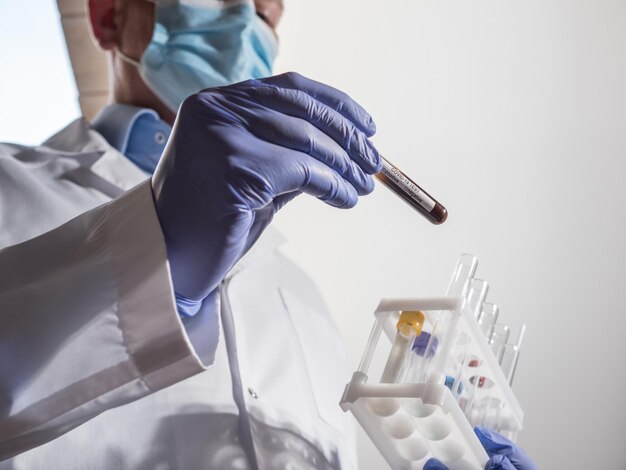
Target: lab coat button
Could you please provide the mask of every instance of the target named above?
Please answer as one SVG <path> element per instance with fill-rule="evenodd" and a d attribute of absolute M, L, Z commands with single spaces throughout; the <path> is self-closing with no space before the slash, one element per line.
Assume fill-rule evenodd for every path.
<path fill-rule="evenodd" d="M 154 137 L 155 141 L 158 145 L 162 145 L 165 144 L 166 140 L 166 137 L 164 133 L 162 132 L 156 132 Z"/>
<path fill-rule="evenodd" d="M 252 398 L 257 399 L 258 397 L 257 393 L 256 393 L 252 388 L 248 387 L 248 391 Z"/>

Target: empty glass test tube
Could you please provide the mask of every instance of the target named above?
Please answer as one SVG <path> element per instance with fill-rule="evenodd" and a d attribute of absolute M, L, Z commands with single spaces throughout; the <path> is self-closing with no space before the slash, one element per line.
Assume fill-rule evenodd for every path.
<path fill-rule="evenodd" d="M 379 181 L 421 214 L 432 223 L 438 225 L 443 223 L 447 218 L 448 213 L 445 207 L 438 202 L 405 174 L 387 160 L 381 156 L 381 160 L 383 167 L 381 171 L 375 175 Z"/>
<path fill-rule="evenodd" d="M 483 280 L 479 279 L 472 279 L 467 297 L 466 298 L 468 306 L 474 318 L 478 319 L 481 312 L 482 306 L 484 302 L 487 295 L 489 286 L 487 282 Z"/>
<path fill-rule="evenodd" d="M 424 313 L 420 311 L 402 311 L 397 324 L 397 331 L 390 353 L 389 357 L 381 377 L 381 383 L 397 383 L 401 378 L 409 358 L 416 336 L 420 336 L 425 319 Z"/>
<path fill-rule="evenodd" d="M 495 323 L 491 329 L 491 333 L 489 339 L 489 344 L 497 360 L 500 362 L 502 357 L 503 349 L 504 345 L 507 344 L 510 334 L 510 330 L 508 326 L 504 324 L 499 323 Z"/>
<path fill-rule="evenodd" d="M 522 344 L 526 328 L 526 325 L 522 325 L 515 344 L 507 343 L 502 348 L 502 354 L 500 360 L 501 369 L 509 382 L 512 385 L 513 380 L 519 358 L 520 349 Z"/>
<path fill-rule="evenodd" d="M 479 325 L 481 329 L 485 335 L 489 336 L 491 331 L 497 320 L 499 312 L 499 309 L 497 305 L 485 302 L 482 306 L 481 312 L 478 321 Z"/>
<path fill-rule="evenodd" d="M 475 274 L 477 266 L 477 259 L 475 256 L 468 254 L 462 254 L 458 259 L 454 272 L 449 284 L 446 295 L 451 296 L 456 296 L 465 297 L 467 294 L 472 280 Z"/>

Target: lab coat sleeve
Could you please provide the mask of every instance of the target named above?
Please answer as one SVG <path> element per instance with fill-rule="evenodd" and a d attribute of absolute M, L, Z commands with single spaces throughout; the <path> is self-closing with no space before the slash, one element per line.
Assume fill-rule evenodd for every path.
<path fill-rule="evenodd" d="M 83 214 L 61 226 L 38 237 L 0 251 L 0 461 L 53 439 L 106 410 L 138 399 L 202 371 L 204 366 L 191 345 L 176 310 L 163 237 L 153 204 L 150 182 L 146 181 L 113 201 Z M 212 347 L 217 348 L 217 336 Z"/>

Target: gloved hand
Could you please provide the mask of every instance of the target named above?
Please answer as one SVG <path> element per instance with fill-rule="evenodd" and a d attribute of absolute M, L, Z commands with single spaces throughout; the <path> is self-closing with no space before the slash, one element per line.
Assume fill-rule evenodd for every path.
<path fill-rule="evenodd" d="M 485 449 L 490 458 L 485 467 L 485 470 L 539 470 L 536 465 L 525 452 L 503 436 L 497 433 L 481 427 L 475 427 L 474 431 Z M 424 470 L 446 470 L 449 468 L 436 459 L 431 459 L 424 465 Z"/>
<path fill-rule="evenodd" d="M 337 208 L 352 208 L 360 196 L 370 193 L 375 186 L 371 175 L 382 169 L 379 154 L 368 139 L 375 133 L 375 124 L 367 112 L 343 92 L 293 73 L 263 79 L 247 81 L 229 86 L 205 90 L 186 99 L 179 110 L 168 144 L 152 179 L 156 211 L 164 234 L 179 312 L 192 315 L 199 309 L 201 301 L 216 288 L 230 269 L 254 243 L 278 210 L 297 195 L 305 192 Z"/>

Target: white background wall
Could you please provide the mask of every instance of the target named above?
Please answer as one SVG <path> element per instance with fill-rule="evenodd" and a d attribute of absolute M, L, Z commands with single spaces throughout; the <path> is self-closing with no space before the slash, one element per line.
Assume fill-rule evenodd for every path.
<path fill-rule="evenodd" d="M 277 71 L 295 70 L 348 91 L 372 113 L 380 131 L 374 139 L 380 150 L 449 207 L 450 219 L 441 227 L 431 225 L 382 188 L 350 211 L 337 211 L 305 197 L 291 203 L 276 219 L 277 226 L 292 240 L 286 250 L 313 275 L 323 290 L 356 365 L 371 325 L 372 311 L 380 297 L 443 294 L 458 253 L 469 252 L 479 256 L 479 275 L 491 282 L 490 296 L 513 327 L 525 322 L 529 328 L 514 388 L 527 416 L 519 441 L 544 469 L 626 469 L 626 383 L 623 299 L 626 228 L 624 204 L 626 141 L 626 1 L 595 0 L 459 1 L 287 0 Z M 0 104 L 0 139 L 36 143 L 77 115 L 72 84 L 52 1 L 23 0 L 19 2 L 0 2 Z M 368 440 L 361 439 L 362 470 L 385 468 Z"/>
<path fill-rule="evenodd" d="M 55 0 L 0 0 L 0 142 L 17 142 L 25 144 L 38 144 L 80 114 L 75 96 L 75 85 L 68 58 Z"/>
<path fill-rule="evenodd" d="M 340 212 L 303 198 L 280 214 L 277 223 L 290 238 L 289 253 L 312 272 L 325 293 L 351 351 L 355 369 L 371 325 L 371 312 L 381 296 L 443 294 L 458 253 L 469 252 L 479 256 L 478 274 L 491 282 L 490 297 L 514 326 L 526 321 L 529 329 L 514 388 L 525 411 L 525 430 L 518 440 L 544 469 L 626 469 L 626 349 L 623 298 L 626 262 L 626 209 L 623 202 L 626 178 L 626 1 L 528 0 L 421 1 L 319 0 L 287 2 L 279 70 L 293 69 L 346 90 L 372 113 L 380 130 L 374 140 L 382 152 L 448 206 L 450 217 L 442 227 L 431 226 L 382 187 L 351 212 Z M 366 442 L 362 445 L 362 469 L 384 468 Z"/>

